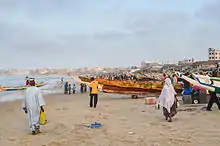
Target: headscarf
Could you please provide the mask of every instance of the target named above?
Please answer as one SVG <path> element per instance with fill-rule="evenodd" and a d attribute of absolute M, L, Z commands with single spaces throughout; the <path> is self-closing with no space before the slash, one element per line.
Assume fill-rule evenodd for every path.
<path fill-rule="evenodd" d="M 175 99 L 175 95 L 177 94 L 175 91 L 170 79 L 171 78 L 166 78 L 165 81 L 165 83 L 160 95 L 158 100 L 158 104 L 161 106 L 165 107 L 170 114 L 170 109 L 174 103 Z"/>

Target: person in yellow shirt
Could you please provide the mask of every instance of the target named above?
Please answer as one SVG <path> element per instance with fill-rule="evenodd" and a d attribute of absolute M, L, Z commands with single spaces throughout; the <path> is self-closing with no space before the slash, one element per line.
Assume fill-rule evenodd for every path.
<path fill-rule="evenodd" d="M 95 109 L 96 108 L 98 101 L 98 83 L 99 82 L 95 81 L 94 77 L 91 78 L 90 89 L 90 107 L 93 107 L 93 105 Z"/>

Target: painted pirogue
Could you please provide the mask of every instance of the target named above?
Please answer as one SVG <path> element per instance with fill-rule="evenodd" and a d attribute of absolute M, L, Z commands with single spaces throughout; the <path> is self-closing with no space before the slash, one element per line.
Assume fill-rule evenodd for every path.
<path fill-rule="evenodd" d="M 154 81 L 158 81 L 160 80 L 152 78 L 146 77 L 140 77 L 138 82 Z M 105 84 L 110 81 L 120 81 L 118 80 L 112 80 L 108 79 L 96 78 L 95 80 L 99 82 L 101 84 Z M 90 78 L 81 76 L 78 76 L 81 81 L 86 82 L 90 82 Z"/>
<path fill-rule="evenodd" d="M 102 87 L 102 91 L 106 93 L 110 93 L 127 94 L 141 94 L 154 93 L 158 93 L 162 91 L 163 85 L 161 81 L 150 81 L 146 82 L 140 81 L 128 81 L 110 80 L 97 78 L 94 80 L 98 81 L 99 84 L 103 85 Z M 177 92 L 180 93 L 182 92 L 182 85 L 180 84 L 176 84 L 174 87 Z M 90 79 L 86 77 L 78 77 L 84 82 L 90 82 Z"/>
<path fill-rule="evenodd" d="M 12 91 L 23 90 L 27 89 L 27 86 L 8 86 L 4 87 L 2 87 L 1 86 L 0 91 Z M 41 83 L 37 83 L 36 86 L 37 87 L 41 87 L 47 84 L 44 82 L 39 82 Z"/>

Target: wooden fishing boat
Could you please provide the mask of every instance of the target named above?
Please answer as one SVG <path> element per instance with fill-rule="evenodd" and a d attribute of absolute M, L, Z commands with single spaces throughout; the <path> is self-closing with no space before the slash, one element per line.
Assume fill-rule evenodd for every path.
<path fill-rule="evenodd" d="M 193 78 L 202 84 L 203 84 L 203 83 L 208 85 L 219 86 L 220 88 L 220 78 L 218 77 L 212 77 L 201 75 L 193 74 Z"/>
<path fill-rule="evenodd" d="M 155 86 L 160 86 L 164 87 L 163 86 L 160 81 L 139 81 L 123 80 L 113 80 L 98 78 L 97 78 L 94 80 L 98 81 L 99 84 L 104 85 L 113 85 L 127 87 L 133 87 L 142 88 L 146 88 L 150 86 L 157 85 Z M 87 77 L 83 77 L 79 76 L 79 79 L 83 82 L 91 82 L 91 80 Z"/>
<path fill-rule="evenodd" d="M 160 80 L 148 77 L 139 77 L 138 80 L 138 82 L 155 81 L 160 81 Z M 95 80 L 99 81 L 100 85 L 101 83 L 105 84 L 105 82 L 110 81 L 114 81 L 110 79 L 95 78 Z M 78 76 L 79 79 L 84 82 L 91 82 L 90 78 L 88 77 Z M 122 81 L 120 80 L 113 80 L 116 81 Z"/>
<path fill-rule="evenodd" d="M 78 76 L 79 79 L 83 82 L 91 82 L 90 78 L 88 77 Z"/>
<path fill-rule="evenodd" d="M 158 81 L 149 81 L 145 82 L 135 81 L 122 81 L 116 80 L 98 79 L 94 79 L 99 82 L 98 83 L 102 85 L 102 91 L 106 93 L 110 93 L 127 94 L 141 94 L 156 93 L 160 93 L 163 87 L 163 86 L 162 82 Z M 180 84 L 176 84 L 174 87 L 177 92 L 180 93 L 182 92 L 182 85 Z M 84 77 L 80 79 L 84 81 L 89 81 L 91 80 L 87 79 Z"/>
<path fill-rule="evenodd" d="M 126 87 L 122 87 L 114 85 L 103 85 L 102 90 L 105 93 L 109 93 L 124 94 L 139 95 L 151 93 L 157 93 L 161 91 L 158 87 L 158 89 L 154 88 L 147 88 L 149 89 L 145 88 L 147 89 L 141 88 Z"/>
<path fill-rule="evenodd" d="M 4 86 L 6 87 L 1 87 L 1 91 L 12 91 L 23 90 L 27 89 L 27 86 Z M 44 82 L 39 82 L 41 83 L 37 83 L 36 86 L 37 87 L 41 87 L 47 84 Z"/>
<path fill-rule="evenodd" d="M 129 87 L 113 85 L 103 85 L 102 90 L 103 92 L 108 93 L 126 94 L 137 95 L 150 94 L 154 93 L 152 94 L 160 94 L 161 91 L 163 87 L 163 85 L 161 86 L 150 86 L 146 88 L 136 87 L 131 87 L 131 86 Z M 182 90 L 182 86 L 176 86 L 175 89 L 178 94 L 181 94 Z"/>
<path fill-rule="evenodd" d="M 217 82 L 214 78 L 210 79 L 207 80 L 208 77 L 203 77 L 202 79 L 200 75 L 200 77 L 194 75 L 195 77 L 195 79 L 193 79 L 189 77 L 182 74 L 183 73 L 176 72 L 176 74 L 178 77 L 183 79 L 187 81 L 191 84 L 207 90 L 218 93 L 219 95 L 220 93 L 220 86 L 218 82 L 218 80 Z"/>

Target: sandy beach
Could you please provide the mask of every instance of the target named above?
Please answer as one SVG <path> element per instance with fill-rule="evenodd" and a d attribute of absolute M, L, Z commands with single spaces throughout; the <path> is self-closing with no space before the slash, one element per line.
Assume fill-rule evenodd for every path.
<path fill-rule="evenodd" d="M 98 106 L 96 109 L 90 108 L 88 106 L 89 101 L 88 94 L 65 95 L 61 94 L 56 94 L 52 95 L 47 95 L 45 98 L 47 104 L 45 110 L 49 123 L 46 125 L 42 126 L 42 134 L 34 136 L 30 135 L 27 118 L 20 107 L 22 101 L 17 101 L 0 103 L 0 113 L 1 117 L 0 124 L 0 146 L 126 146 L 197 146 L 218 146 L 220 142 L 220 138 L 218 136 L 220 132 L 220 112 L 214 107 L 212 112 L 201 111 L 199 107 L 194 107 L 192 111 L 184 110 L 190 107 L 181 106 L 177 115 L 172 123 L 166 122 L 163 118 L 161 111 L 155 110 L 155 107 L 151 105 L 145 105 L 143 99 L 130 99 L 129 97 L 115 98 L 119 95 L 100 94 Z M 95 122 L 99 122 L 104 125 L 97 129 L 90 129 L 85 126 Z"/>

